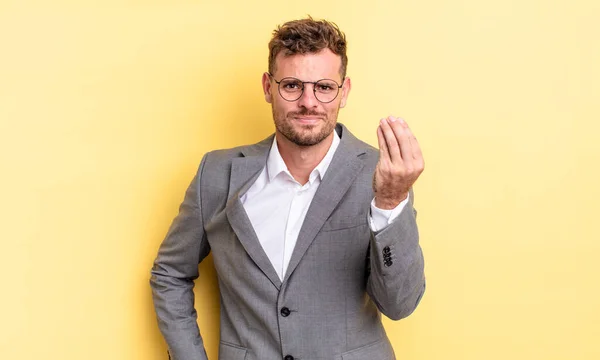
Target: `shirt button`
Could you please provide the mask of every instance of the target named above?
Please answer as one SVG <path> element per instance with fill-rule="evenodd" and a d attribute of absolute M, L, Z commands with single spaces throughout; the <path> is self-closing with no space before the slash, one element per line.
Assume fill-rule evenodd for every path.
<path fill-rule="evenodd" d="M 284 360 L 294 360 L 294 357 L 290 355 L 286 355 L 284 358 Z"/>
<path fill-rule="evenodd" d="M 291 313 L 290 309 L 286 307 L 283 307 L 280 312 L 283 317 L 286 317 L 290 315 Z"/>

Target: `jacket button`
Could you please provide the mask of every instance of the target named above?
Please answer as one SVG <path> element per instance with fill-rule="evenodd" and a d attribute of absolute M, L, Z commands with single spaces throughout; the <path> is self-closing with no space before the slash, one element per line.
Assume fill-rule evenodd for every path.
<path fill-rule="evenodd" d="M 294 360 L 294 357 L 290 355 L 286 355 L 284 358 L 284 360 Z"/>
<path fill-rule="evenodd" d="M 393 261 L 392 260 L 388 260 L 384 262 L 384 265 L 387 267 L 391 266 L 393 263 Z"/>
<path fill-rule="evenodd" d="M 389 246 L 385 246 L 383 249 L 383 254 L 390 254 L 391 252 L 390 248 Z"/>
<path fill-rule="evenodd" d="M 283 307 L 280 312 L 283 317 L 285 317 L 289 316 L 291 312 L 289 308 L 285 307 Z M 287 360 L 287 357 L 286 358 Z"/>

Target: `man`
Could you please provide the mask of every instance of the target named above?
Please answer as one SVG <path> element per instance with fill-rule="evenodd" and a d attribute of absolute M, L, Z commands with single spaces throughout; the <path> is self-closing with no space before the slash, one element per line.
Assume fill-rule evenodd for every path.
<path fill-rule="evenodd" d="M 379 151 L 360 141 L 337 121 L 338 109 L 345 106 L 351 87 L 350 78 L 346 77 L 346 42 L 344 34 L 334 24 L 309 18 L 287 23 L 277 29 L 269 45 L 269 71 L 261 77 L 265 98 L 271 105 L 276 130 L 274 135 L 257 144 L 207 153 L 203 158 L 198 171 L 187 191 L 179 212 L 159 250 L 152 272 L 151 285 L 160 328 L 168 344 L 171 358 L 177 360 L 196 360 L 207 359 L 197 324 L 192 282 L 198 277 L 198 264 L 212 250 L 220 290 L 221 314 L 219 359 L 224 360 L 340 360 L 390 360 L 396 358 L 382 325 L 380 312 L 393 319 L 405 318 L 415 309 L 425 289 L 422 254 L 419 244 L 411 187 L 423 169 L 423 158 L 417 141 L 404 120 L 393 117 L 382 119 L 377 130 Z"/>

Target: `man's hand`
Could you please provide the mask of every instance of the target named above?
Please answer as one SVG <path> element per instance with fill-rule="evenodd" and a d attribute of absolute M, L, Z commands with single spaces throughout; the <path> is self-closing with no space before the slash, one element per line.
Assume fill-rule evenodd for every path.
<path fill-rule="evenodd" d="M 403 119 L 390 116 L 386 119 L 382 119 L 377 130 L 380 156 L 374 175 L 373 188 L 375 195 L 375 206 L 381 209 L 393 209 L 408 196 L 409 190 L 424 169 L 423 157 L 417 140 Z"/>

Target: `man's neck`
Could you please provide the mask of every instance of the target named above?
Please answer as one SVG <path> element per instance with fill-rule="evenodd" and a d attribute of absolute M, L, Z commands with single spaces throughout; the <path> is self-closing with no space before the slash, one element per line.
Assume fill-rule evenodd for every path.
<path fill-rule="evenodd" d="M 279 152 L 288 169 L 295 180 L 302 184 L 307 183 L 311 173 L 323 159 L 331 146 L 334 136 L 333 132 L 326 138 L 318 144 L 311 146 L 300 146 L 290 141 L 277 131 L 276 133 L 276 139 Z"/>

